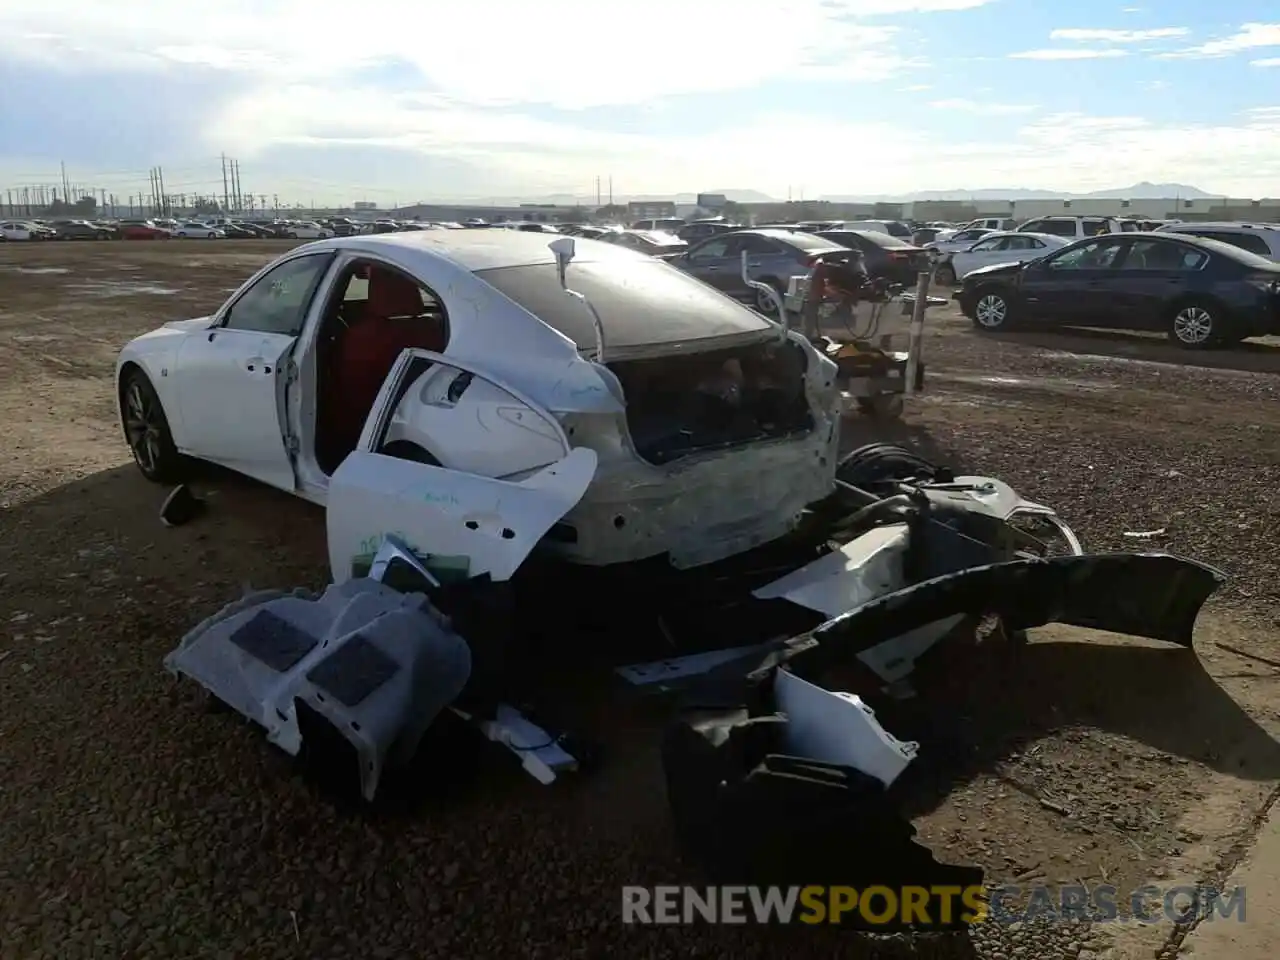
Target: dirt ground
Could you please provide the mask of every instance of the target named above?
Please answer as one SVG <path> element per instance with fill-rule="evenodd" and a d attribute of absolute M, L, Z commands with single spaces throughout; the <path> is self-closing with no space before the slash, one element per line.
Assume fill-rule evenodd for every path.
<path fill-rule="evenodd" d="M 210 514 L 187 527 L 164 529 L 156 516 L 163 494 L 133 468 L 113 414 L 111 364 L 124 341 L 164 321 L 210 313 L 250 271 L 287 246 L 275 242 L 0 245 L 0 401 L 5 453 L 0 462 L 0 957 L 274 958 L 456 956 L 746 956 L 980 956 L 1001 960 L 1168 954 L 1182 934 L 1172 926 L 987 925 L 968 940 L 876 941 L 828 931 L 689 927 L 625 928 L 618 917 L 622 885 L 697 882 L 678 861 L 669 832 L 654 733 L 661 705 L 584 692 L 578 705 L 603 745 L 601 768 L 548 789 L 537 786 L 500 750 L 439 773 L 440 787 L 414 811 L 372 819 L 345 814 L 303 784 L 259 734 L 165 676 L 159 661 L 188 628 L 245 586 L 321 586 L 327 575 L 321 510 L 234 477 L 205 480 Z M 962 469 L 1002 477 L 1028 497 L 1056 506 L 1093 551 L 1160 549 L 1220 565 L 1232 579 L 1200 621 L 1196 657 L 1151 644 L 1059 628 L 1042 630 L 1020 654 L 979 654 L 929 687 L 939 707 L 935 762 L 910 795 L 920 833 L 943 860 L 981 862 L 993 883 L 1172 884 L 1225 878 L 1280 784 L 1280 711 L 1274 698 L 1280 634 L 1269 624 L 1280 587 L 1275 531 L 1280 512 L 1280 346 L 1267 343 L 1192 357 L 1150 337 L 1095 333 L 979 337 L 950 307 L 929 312 L 927 393 L 911 401 L 900 426 L 850 422 L 856 435 L 903 441 Z"/>

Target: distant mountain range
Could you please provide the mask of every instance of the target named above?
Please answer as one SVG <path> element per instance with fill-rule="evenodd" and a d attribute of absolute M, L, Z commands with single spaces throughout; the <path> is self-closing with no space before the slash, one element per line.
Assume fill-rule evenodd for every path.
<path fill-rule="evenodd" d="M 990 188 L 923 191 L 904 195 L 823 195 L 805 198 L 811 200 L 851 203 L 957 200 L 1112 199 L 1207 199 L 1216 196 L 1191 185 L 1175 183 L 1153 183 L 1144 181 L 1131 186 L 1083 193 L 1023 188 Z M 506 206 L 532 203 L 562 206 L 594 206 L 597 198 L 593 195 L 554 194 L 535 198 L 486 198 L 486 205 Z M 703 192 L 724 195 L 728 200 L 738 203 L 776 203 L 785 201 L 756 190 L 744 189 L 716 189 Z M 682 205 L 696 203 L 697 193 L 680 193 L 675 195 L 613 195 L 614 203 L 672 201 Z M 601 198 L 601 203 L 607 203 L 609 198 Z"/>
<path fill-rule="evenodd" d="M 1026 200 L 1049 199 L 1110 199 L 1133 200 L 1178 198 L 1183 199 L 1208 199 L 1216 196 L 1191 185 L 1175 183 L 1157 184 L 1145 181 L 1126 187 L 1079 193 L 1038 189 L 1012 188 L 986 188 L 971 190 L 924 191 L 912 194 L 892 197 L 883 197 L 844 195 L 823 195 L 820 199 L 835 202 L 871 202 L 877 200 L 896 202 L 943 200 Z"/>

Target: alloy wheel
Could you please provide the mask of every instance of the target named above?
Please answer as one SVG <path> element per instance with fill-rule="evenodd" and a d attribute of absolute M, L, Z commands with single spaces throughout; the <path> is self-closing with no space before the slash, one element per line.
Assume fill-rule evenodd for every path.
<path fill-rule="evenodd" d="M 125 431 L 130 448 L 140 468 L 149 475 L 155 472 L 161 456 L 161 441 L 163 425 L 162 415 L 157 404 L 142 387 L 141 382 L 135 381 L 130 385 L 126 394 L 125 413 Z"/>
<path fill-rule="evenodd" d="M 777 308 L 772 298 L 762 290 L 756 290 L 755 293 L 756 306 L 758 311 L 768 316 L 776 314 Z"/>
<path fill-rule="evenodd" d="M 1181 308 L 1174 317 L 1173 326 L 1174 335 L 1182 343 L 1194 346 L 1198 346 L 1207 342 L 1213 334 L 1213 319 L 1211 314 L 1202 307 L 1193 305 Z"/>
<path fill-rule="evenodd" d="M 975 306 L 975 318 L 980 326 L 989 329 L 996 329 L 1004 325 L 1008 316 L 1008 305 L 1004 297 L 996 294 L 987 294 L 979 298 Z"/>

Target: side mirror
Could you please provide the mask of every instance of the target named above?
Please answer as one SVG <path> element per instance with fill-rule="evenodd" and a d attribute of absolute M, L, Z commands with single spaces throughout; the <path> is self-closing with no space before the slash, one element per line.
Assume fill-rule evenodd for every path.
<path fill-rule="evenodd" d="M 556 257 L 559 279 L 563 288 L 567 285 L 567 268 L 575 255 L 575 242 L 572 236 L 563 236 L 552 241 L 548 246 Z"/>

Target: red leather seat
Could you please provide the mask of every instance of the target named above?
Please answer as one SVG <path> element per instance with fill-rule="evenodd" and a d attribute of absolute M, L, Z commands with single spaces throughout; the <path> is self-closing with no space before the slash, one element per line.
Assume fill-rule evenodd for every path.
<path fill-rule="evenodd" d="M 368 298 L 361 318 L 341 334 L 335 346 L 333 388 L 336 395 L 330 398 L 333 415 L 332 429 L 346 453 L 354 448 L 382 385 L 401 352 L 409 347 L 440 351 L 445 347 L 443 326 L 440 318 L 424 316 L 426 310 L 419 286 L 410 279 L 392 271 L 371 268 L 368 282 Z"/>

